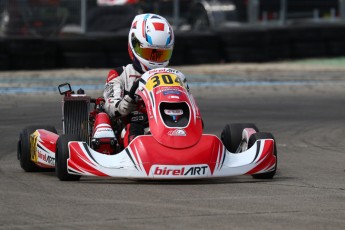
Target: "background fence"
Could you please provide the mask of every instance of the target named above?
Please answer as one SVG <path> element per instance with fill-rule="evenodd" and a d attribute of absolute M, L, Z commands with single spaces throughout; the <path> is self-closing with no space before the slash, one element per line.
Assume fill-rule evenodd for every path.
<path fill-rule="evenodd" d="M 172 65 L 232 62 L 261 62 L 288 59 L 315 57 L 340 56 L 345 55 L 345 32 L 344 15 L 345 0 L 179 0 L 162 1 L 110 0 L 0 0 L 0 70 L 62 68 L 82 68 L 87 67 L 94 68 L 119 66 L 130 62 L 127 51 L 127 36 L 130 24 L 136 14 L 146 12 L 154 12 L 166 17 L 174 27 L 176 38 L 174 53 L 171 61 Z"/>

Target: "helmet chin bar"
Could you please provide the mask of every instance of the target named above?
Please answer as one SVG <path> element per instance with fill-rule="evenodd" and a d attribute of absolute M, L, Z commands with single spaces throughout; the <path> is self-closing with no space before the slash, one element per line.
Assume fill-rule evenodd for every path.
<path fill-rule="evenodd" d="M 134 53 L 133 54 L 133 58 L 134 56 L 133 63 L 133 64 L 137 71 L 137 67 L 138 68 L 141 70 L 138 72 L 142 71 L 142 73 L 143 73 L 150 70 L 158 68 L 164 68 L 168 66 L 169 62 L 169 61 L 164 62 L 160 63 L 156 63 L 147 61 L 139 57 Z"/>

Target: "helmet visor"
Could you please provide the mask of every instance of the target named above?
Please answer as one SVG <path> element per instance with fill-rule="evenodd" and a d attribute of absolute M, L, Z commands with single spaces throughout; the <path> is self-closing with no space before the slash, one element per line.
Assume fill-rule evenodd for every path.
<path fill-rule="evenodd" d="M 152 48 L 146 48 L 142 47 L 139 41 L 135 38 L 133 38 L 132 41 L 132 45 L 135 52 L 138 55 L 142 58 L 149 61 L 156 62 L 164 62 L 169 61 L 172 55 L 172 49 Z"/>

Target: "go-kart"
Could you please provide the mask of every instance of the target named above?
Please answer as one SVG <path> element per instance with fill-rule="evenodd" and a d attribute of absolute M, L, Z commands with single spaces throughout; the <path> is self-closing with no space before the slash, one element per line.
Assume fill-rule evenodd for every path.
<path fill-rule="evenodd" d="M 176 69 L 161 68 L 146 72 L 133 86 L 128 95 L 135 100 L 141 99 L 147 115 L 149 131 L 142 135 L 135 137 L 125 148 L 121 140 L 121 130 L 124 126 L 120 119 L 112 119 L 103 111 L 102 106 L 104 102 L 103 98 L 93 99 L 84 94 L 83 90 L 74 93 L 68 83 L 59 86 L 60 94 L 64 95 L 63 102 L 63 134 L 59 136 L 53 126 L 32 126 L 22 129 L 18 143 L 18 157 L 21 167 L 26 171 L 39 171 L 43 168 L 55 168 L 57 177 L 61 180 L 79 180 L 81 176 L 104 176 L 143 179 L 183 179 L 212 178 L 234 176 L 248 174 L 257 179 L 272 179 L 277 171 L 277 151 L 275 139 L 271 133 L 260 132 L 253 123 L 227 124 L 221 134 L 221 139 L 211 134 L 203 134 L 203 123 L 199 109 L 185 82 L 181 80 Z"/>

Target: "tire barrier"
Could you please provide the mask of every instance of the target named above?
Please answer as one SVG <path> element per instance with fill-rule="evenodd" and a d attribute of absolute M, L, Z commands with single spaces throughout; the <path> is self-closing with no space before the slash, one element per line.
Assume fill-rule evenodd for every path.
<path fill-rule="evenodd" d="M 297 58 L 324 57 L 326 56 L 327 51 L 326 51 L 324 39 L 322 31 L 319 27 L 303 27 L 305 26 L 299 27 L 292 28 L 288 28 L 288 34 L 290 41 L 290 48 L 291 50 L 290 57 L 294 59 Z"/>
<path fill-rule="evenodd" d="M 266 29 L 259 29 L 247 27 L 242 29 L 232 29 L 225 32 L 219 31 L 221 44 L 223 44 L 224 49 L 222 49 L 224 58 L 226 62 L 263 62 L 268 61 L 268 52 L 267 48 L 269 43 L 269 35 Z"/>
<path fill-rule="evenodd" d="M 4 42 L 1 38 L 0 41 L 0 71 L 3 70 L 8 70 L 9 68 L 9 63 L 8 54 L 7 56 L 5 49 Z"/>
<path fill-rule="evenodd" d="M 101 68 L 106 67 L 107 61 L 106 55 L 102 46 L 99 39 L 93 38 L 64 38 L 62 39 L 56 39 L 55 42 L 58 48 L 57 56 L 58 62 L 58 68 Z"/>
<path fill-rule="evenodd" d="M 29 39 L 16 38 L 12 39 L 3 39 L 4 52 L 7 56 L 8 60 L 8 69 L 11 70 L 26 69 L 30 70 L 35 69 L 47 69 L 56 68 L 57 65 L 56 60 L 56 56 L 57 48 L 55 43 L 48 41 L 40 39 Z"/>
<path fill-rule="evenodd" d="M 329 56 L 334 57 L 341 56 L 345 56 L 345 42 L 343 41 L 334 41 L 327 43 L 327 47 L 329 54 Z"/>
<path fill-rule="evenodd" d="M 291 56 L 290 42 L 288 32 L 285 28 L 281 27 L 276 27 L 278 28 L 273 28 L 269 30 L 269 38 L 267 50 L 268 59 L 269 61 L 274 60 L 286 60 L 290 58 Z"/>
<path fill-rule="evenodd" d="M 329 26 L 323 30 L 323 35 L 325 42 L 326 50 L 328 51 L 327 55 L 333 57 L 340 56 L 345 56 L 345 30 L 344 28 L 340 28 L 337 26 Z"/>
<path fill-rule="evenodd" d="M 179 32 L 175 34 L 176 40 L 174 50 L 170 65 L 190 65 L 208 63 L 239 62 L 263 62 L 281 60 L 320 57 L 333 57 L 345 55 L 345 25 L 339 24 L 310 24 L 308 25 L 275 26 L 267 27 L 251 27 L 247 26 L 236 28 L 232 27 L 210 32 Z M 0 70 L 40 69 L 63 68 L 114 68 L 131 62 L 128 53 L 128 39 L 127 30 L 115 35 L 90 35 L 82 37 L 67 37 L 51 39 L 29 38 L 0 38 Z"/>
<path fill-rule="evenodd" d="M 219 63 L 220 59 L 220 43 L 219 38 L 216 34 L 207 32 L 199 32 L 197 33 L 196 32 L 192 33 L 176 34 L 176 43 L 175 47 L 179 46 L 178 42 L 180 42 L 183 49 L 183 54 L 184 58 L 182 64 L 188 65 L 189 64 L 194 64 L 215 63 Z"/>
<path fill-rule="evenodd" d="M 112 67 L 112 68 L 125 65 L 131 62 L 128 52 L 128 31 L 124 31 L 126 32 L 121 33 L 116 36 L 106 37 L 100 38 L 99 41 L 101 43 L 105 53 L 107 60 L 107 67 Z"/>

